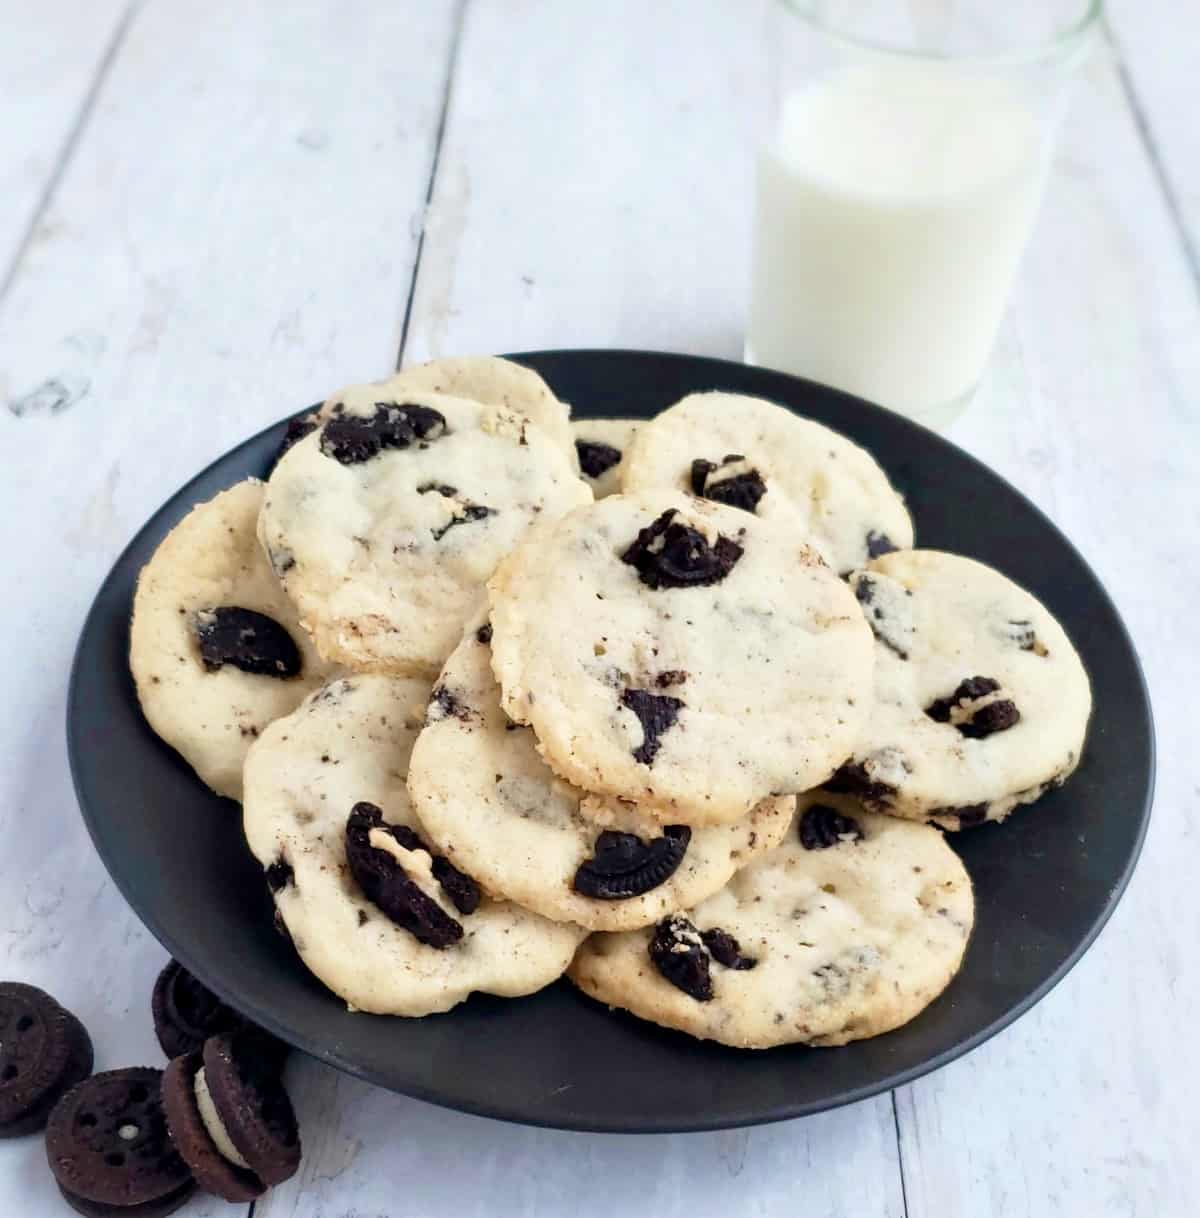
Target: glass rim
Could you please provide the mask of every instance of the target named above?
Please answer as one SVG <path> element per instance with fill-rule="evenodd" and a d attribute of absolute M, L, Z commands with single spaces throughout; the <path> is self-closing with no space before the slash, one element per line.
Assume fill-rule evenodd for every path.
<path fill-rule="evenodd" d="M 836 24 L 816 15 L 814 0 L 774 0 L 777 5 L 814 29 L 845 45 L 912 62 L 947 65 L 1023 65 L 1067 56 L 1081 47 L 1092 30 L 1099 22 L 1104 10 L 1104 0 L 1084 0 L 1079 18 L 1061 31 L 1041 42 L 1019 46 L 1004 51 L 960 54 L 928 51 L 853 34 Z"/>

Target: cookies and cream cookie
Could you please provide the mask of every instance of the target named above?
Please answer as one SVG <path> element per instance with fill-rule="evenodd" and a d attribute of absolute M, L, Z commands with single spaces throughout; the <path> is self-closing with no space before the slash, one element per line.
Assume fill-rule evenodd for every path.
<path fill-rule="evenodd" d="M 234 800 L 241 798 L 242 764 L 251 743 L 271 722 L 294 709 L 306 695 L 327 681 L 334 670 L 316 652 L 258 543 L 255 531 L 264 492 L 263 484 L 251 478 L 193 509 L 165 538 L 139 576 L 130 635 L 130 664 L 143 712 L 154 731 L 179 752 L 213 790 Z"/>
<path fill-rule="evenodd" d="M 413 807 L 428 839 L 487 889 L 554 920 L 574 922 L 591 930 L 616 930 L 648 925 L 670 911 L 697 903 L 722 887 L 735 871 L 781 840 L 794 810 L 793 797 L 767 798 L 736 823 L 699 828 L 661 824 L 631 804 L 582 792 L 556 776 L 538 754 L 532 730 L 510 721 L 501 709 L 499 691 L 490 667 L 490 628 L 485 615 L 476 616 L 439 676 L 427 721 L 414 746 L 407 784 Z"/>
<path fill-rule="evenodd" d="M 670 488 L 742 509 L 765 519 L 787 518 L 840 574 L 876 555 L 913 545 L 913 525 L 903 502 L 872 455 L 838 433 L 766 400 L 728 393 L 710 392 L 690 395 L 640 427 L 622 465 L 622 487 L 628 492 L 651 488 Z"/>
<path fill-rule="evenodd" d="M 883 556 L 851 575 L 849 581 L 876 636 L 875 702 L 850 759 L 831 780 L 830 788 L 859 796 L 870 808 L 954 828 L 999 819 L 1066 779 L 1079 762 L 1091 708 L 1090 683 L 1077 653 L 1060 625 L 1036 598 L 993 569 L 971 559 L 932 550 L 915 550 Z"/>
<path fill-rule="evenodd" d="M 652 928 L 592 936 L 579 951 L 568 975 L 591 997 L 660 1025 L 739 1048 L 763 1048 L 795 1042 L 827 1047 L 887 1032 L 912 1019 L 942 992 L 958 970 L 974 922 L 972 887 L 963 865 L 937 829 L 867 812 L 845 797 L 804 795 L 784 842 L 736 874 L 724 889 L 684 914 L 669 915 Z"/>
<path fill-rule="evenodd" d="M 581 474 L 589 482 L 596 500 L 620 492 L 624 458 L 639 427 L 645 425 L 639 420 L 616 418 L 585 418 L 573 420 L 571 426 Z"/>
<path fill-rule="evenodd" d="M 507 715 L 533 727 L 541 754 L 558 774 L 581 789 L 653 807 L 659 822 L 698 825 L 735 822 L 768 795 L 797 793 L 822 783 L 852 750 L 871 702 L 873 637 L 850 590 L 799 536 L 791 519 L 767 521 L 731 507 L 671 492 L 647 491 L 603 499 L 544 527 L 502 563 L 489 583 L 493 664 Z"/>
<path fill-rule="evenodd" d="M 299 439 L 284 455 L 270 476 L 259 524 L 260 541 L 322 656 L 355 669 L 433 676 L 459 638 L 466 617 L 497 562 L 515 546 L 534 520 L 551 518 L 592 498 L 560 445 L 528 419 L 504 407 L 433 393 L 400 392 L 381 399 L 379 386 L 366 393 L 344 392 L 318 430 Z"/>
<path fill-rule="evenodd" d="M 245 772 L 244 829 L 251 850 L 262 865 L 279 914 L 305 966 L 354 1009 L 413 1017 L 449 1009 L 477 990 L 509 997 L 533 992 L 560 976 L 585 932 L 578 928 L 554 923 L 507 902 L 495 900 L 425 840 L 405 789 L 409 755 L 425 716 L 429 693 L 428 682 L 379 674 L 363 674 L 334 681 L 266 731 L 248 755 Z"/>

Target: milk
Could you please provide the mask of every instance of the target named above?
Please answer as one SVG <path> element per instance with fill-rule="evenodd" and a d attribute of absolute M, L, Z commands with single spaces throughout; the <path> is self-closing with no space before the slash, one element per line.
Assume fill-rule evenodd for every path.
<path fill-rule="evenodd" d="M 746 359 L 821 380 L 929 421 L 939 422 L 974 388 L 989 353 L 1041 193 L 1043 161 L 1039 123 L 1001 82 L 928 65 L 874 65 L 848 67 L 785 99 L 775 136 L 760 158 L 753 276 Z"/>

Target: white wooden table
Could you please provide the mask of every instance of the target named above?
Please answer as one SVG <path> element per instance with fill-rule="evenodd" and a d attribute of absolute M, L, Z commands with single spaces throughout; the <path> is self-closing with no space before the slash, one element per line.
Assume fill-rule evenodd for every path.
<path fill-rule="evenodd" d="M 440 353 L 615 345 L 738 356 L 744 309 L 752 127 L 759 113 L 764 49 L 761 0 L 616 0 L 583 6 L 562 0 L 0 0 L 0 526 L 4 561 L 0 645 L 6 694 L 0 734 L 0 976 L 44 985 L 82 1016 L 95 1035 L 98 1068 L 158 1061 L 147 997 L 164 954 L 118 896 L 87 840 L 70 788 L 62 733 L 66 678 L 75 636 L 98 582 L 138 524 L 189 475 L 246 435 L 334 386 Z M 1112 0 L 1108 44 L 1085 76 L 987 385 L 951 435 L 1018 485 L 1057 520 L 1106 580 L 1137 640 L 1153 691 L 1161 756 L 1156 814 L 1140 866 L 1122 906 L 1089 955 L 1034 1012 L 963 1060 L 897 1092 L 813 1119 L 724 1134 L 637 1138 L 543 1132 L 462 1116 L 369 1088 L 305 1059 L 288 1069 L 307 1148 L 301 1174 L 251 1208 L 259 1218 L 673 1216 L 1192 1218 L 1199 1210 L 1200 782 L 1195 775 L 1200 574 L 1200 145 L 1200 9 L 1168 0 Z M 0 1216 L 64 1214 L 35 1138 L 0 1144 Z M 183 1213 L 198 1218 L 238 1209 L 196 1198 Z"/>

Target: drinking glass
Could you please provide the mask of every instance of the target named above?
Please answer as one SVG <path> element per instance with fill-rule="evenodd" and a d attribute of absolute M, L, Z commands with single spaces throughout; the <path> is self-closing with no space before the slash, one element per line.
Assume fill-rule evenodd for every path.
<path fill-rule="evenodd" d="M 752 281 L 744 358 L 848 390 L 938 427 L 947 424 L 966 404 L 986 364 L 1036 214 L 1069 84 L 1087 55 L 1100 17 L 1102 0 L 773 0 L 769 38 L 770 130 L 759 153 Z"/>

